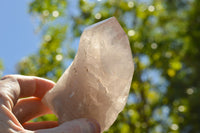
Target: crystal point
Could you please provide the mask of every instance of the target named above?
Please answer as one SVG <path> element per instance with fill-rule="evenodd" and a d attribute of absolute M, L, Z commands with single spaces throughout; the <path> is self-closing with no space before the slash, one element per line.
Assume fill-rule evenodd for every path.
<path fill-rule="evenodd" d="M 118 115 L 123 109 L 126 103 L 132 79 L 134 68 L 128 37 L 127 36 L 118 22 L 115 17 L 113 17 L 108 19 L 101 22 L 95 24 L 85 29 L 80 39 L 79 48 L 76 56 L 74 60 L 68 69 L 64 73 L 60 78 L 54 88 L 47 93 L 43 99 L 43 102 L 51 108 L 58 117 L 60 123 L 71 120 L 79 118 L 91 118 L 97 120 L 100 124 L 102 131 L 107 130 L 113 123 L 116 119 Z"/>

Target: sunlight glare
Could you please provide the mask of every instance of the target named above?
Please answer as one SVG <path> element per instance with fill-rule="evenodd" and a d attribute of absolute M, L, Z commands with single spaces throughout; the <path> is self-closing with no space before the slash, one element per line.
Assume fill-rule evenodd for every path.
<path fill-rule="evenodd" d="M 156 43 L 152 43 L 151 46 L 152 49 L 157 49 L 157 47 L 158 47 Z"/>
<path fill-rule="evenodd" d="M 48 42 L 52 40 L 50 39 L 52 39 L 50 35 L 45 35 L 44 38 L 45 41 Z"/>
<path fill-rule="evenodd" d="M 150 5 L 148 8 L 149 11 L 152 12 L 156 9 L 155 8 L 153 5 Z"/>
<path fill-rule="evenodd" d="M 42 12 L 44 16 L 48 16 L 49 15 L 49 11 L 47 10 L 45 10 Z"/>
<path fill-rule="evenodd" d="M 102 17 L 100 13 L 96 13 L 98 14 L 95 14 L 95 18 L 97 19 L 101 19 L 101 17 Z"/>
<path fill-rule="evenodd" d="M 181 105 L 178 107 L 178 109 L 180 112 L 184 112 L 185 110 L 185 106 Z"/>
<path fill-rule="evenodd" d="M 128 1 L 128 6 L 129 8 L 133 8 L 134 6 L 134 2 L 130 1 L 129 3 Z"/>
<path fill-rule="evenodd" d="M 193 88 L 189 88 L 188 90 L 187 88 L 187 93 L 188 95 L 192 95 L 194 92 Z"/>
<path fill-rule="evenodd" d="M 172 124 L 171 127 L 172 130 L 178 130 L 178 128 L 179 128 L 177 124 Z"/>
<path fill-rule="evenodd" d="M 56 10 L 52 12 L 53 17 L 58 17 L 59 16 L 59 12 Z"/>
<path fill-rule="evenodd" d="M 57 56 L 56 54 L 56 59 L 57 61 L 61 61 L 63 58 L 64 57 L 60 54 L 58 54 Z"/>
<path fill-rule="evenodd" d="M 134 36 L 135 35 L 135 31 L 133 30 L 129 30 L 128 33 L 129 36 Z"/>

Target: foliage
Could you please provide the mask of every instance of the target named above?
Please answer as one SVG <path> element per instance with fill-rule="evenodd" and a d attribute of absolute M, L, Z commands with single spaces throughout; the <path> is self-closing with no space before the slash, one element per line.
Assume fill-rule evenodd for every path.
<path fill-rule="evenodd" d="M 3 70 L 4 69 L 2 60 L 0 58 L 0 78 L 2 76 Z"/>
<path fill-rule="evenodd" d="M 147 132 L 158 133 L 177 132 L 190 133 L 188 132 L 197 133 L 200 131 L 199 122 L 200 124 L 200 110 L 198 97 L 200 93 L 200 69 L 200 64 L 199 60 L 200 56 L 200 7 L 200 0 L 181 0 L 177 1 L 169 0 L 147 0 L 143 1 L 129 0 L 104 0 L 100 1 L 88 0 L 46 0 L 42 1 L 34 0 L 29 5 L 30 12 L 39 22 L 38 26 L 42 35 L 41 46 L 37 54 L 32 55 L 19 63 L 18 70 L 19 74 L 34 75 L 51 79 L 55 81 L 60 77 L 64 70 L 74 57 L 77 47 L 76 43 L 84 29 L 87 26 L 113 16 L 117 18 L 129 37 L 131 47 L 133 54 L 135 66 L 135 71 L 128 101 L 125 109 L 119 116 L 117 120 L 107 132 L 110 133 L 140 133 Z M 46 116 L 35 120 L 44 120 L 55 119 L 55 117 Z"/>

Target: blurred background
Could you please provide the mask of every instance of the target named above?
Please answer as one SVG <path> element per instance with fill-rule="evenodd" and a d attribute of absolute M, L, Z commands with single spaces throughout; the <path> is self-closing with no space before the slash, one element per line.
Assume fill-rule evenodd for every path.
<path fill-rule="evenodd" d="M 80 36 L 85 27 L 110 17 L 115 16 L 119 21 L 129 38 L 135 65 L 135 71 L 127 104 L 124 110 L 119 116 L 117 120 L 106 133 L 200 133 L 200 69 L 200 0 L 41 0 L 28 0 L 14 1 L 8 0 L 1 2 L 0 12 L 1 16 L 0 27 L 0 76 L 14 73 L 28 75 L 33 75 L 50 79 L 56 81 L 73 60 L 77 50 Z M 32 121 L 56 120 L 57 118 L 53 115 L 45 115 Z"/>

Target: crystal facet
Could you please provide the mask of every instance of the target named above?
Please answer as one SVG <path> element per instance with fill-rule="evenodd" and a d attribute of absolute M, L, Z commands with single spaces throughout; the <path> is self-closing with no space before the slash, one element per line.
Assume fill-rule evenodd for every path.
<path fill-rule="evenodd" d="M 134 68 L 128 37 L 127 36 L 118 22 L 115 17 L 113 17 L 88 27 L 84 31 L 81 37 L 78 51 L 76 56 L 74 60 L 70 66 L 61 77 L 58 81 L 54 88 L 48 92 L 45 96 L 43 100 L 44 103 L 51 108 L 58 117 L 60 123 L 71 120 L 79 118 L 91 118 L 97 120 L 100 124 L 102 131 L 107 130 L 113 123 L 116 119 L 118 115 L 123 109 L 126 103 L 132 79 Z"/>

